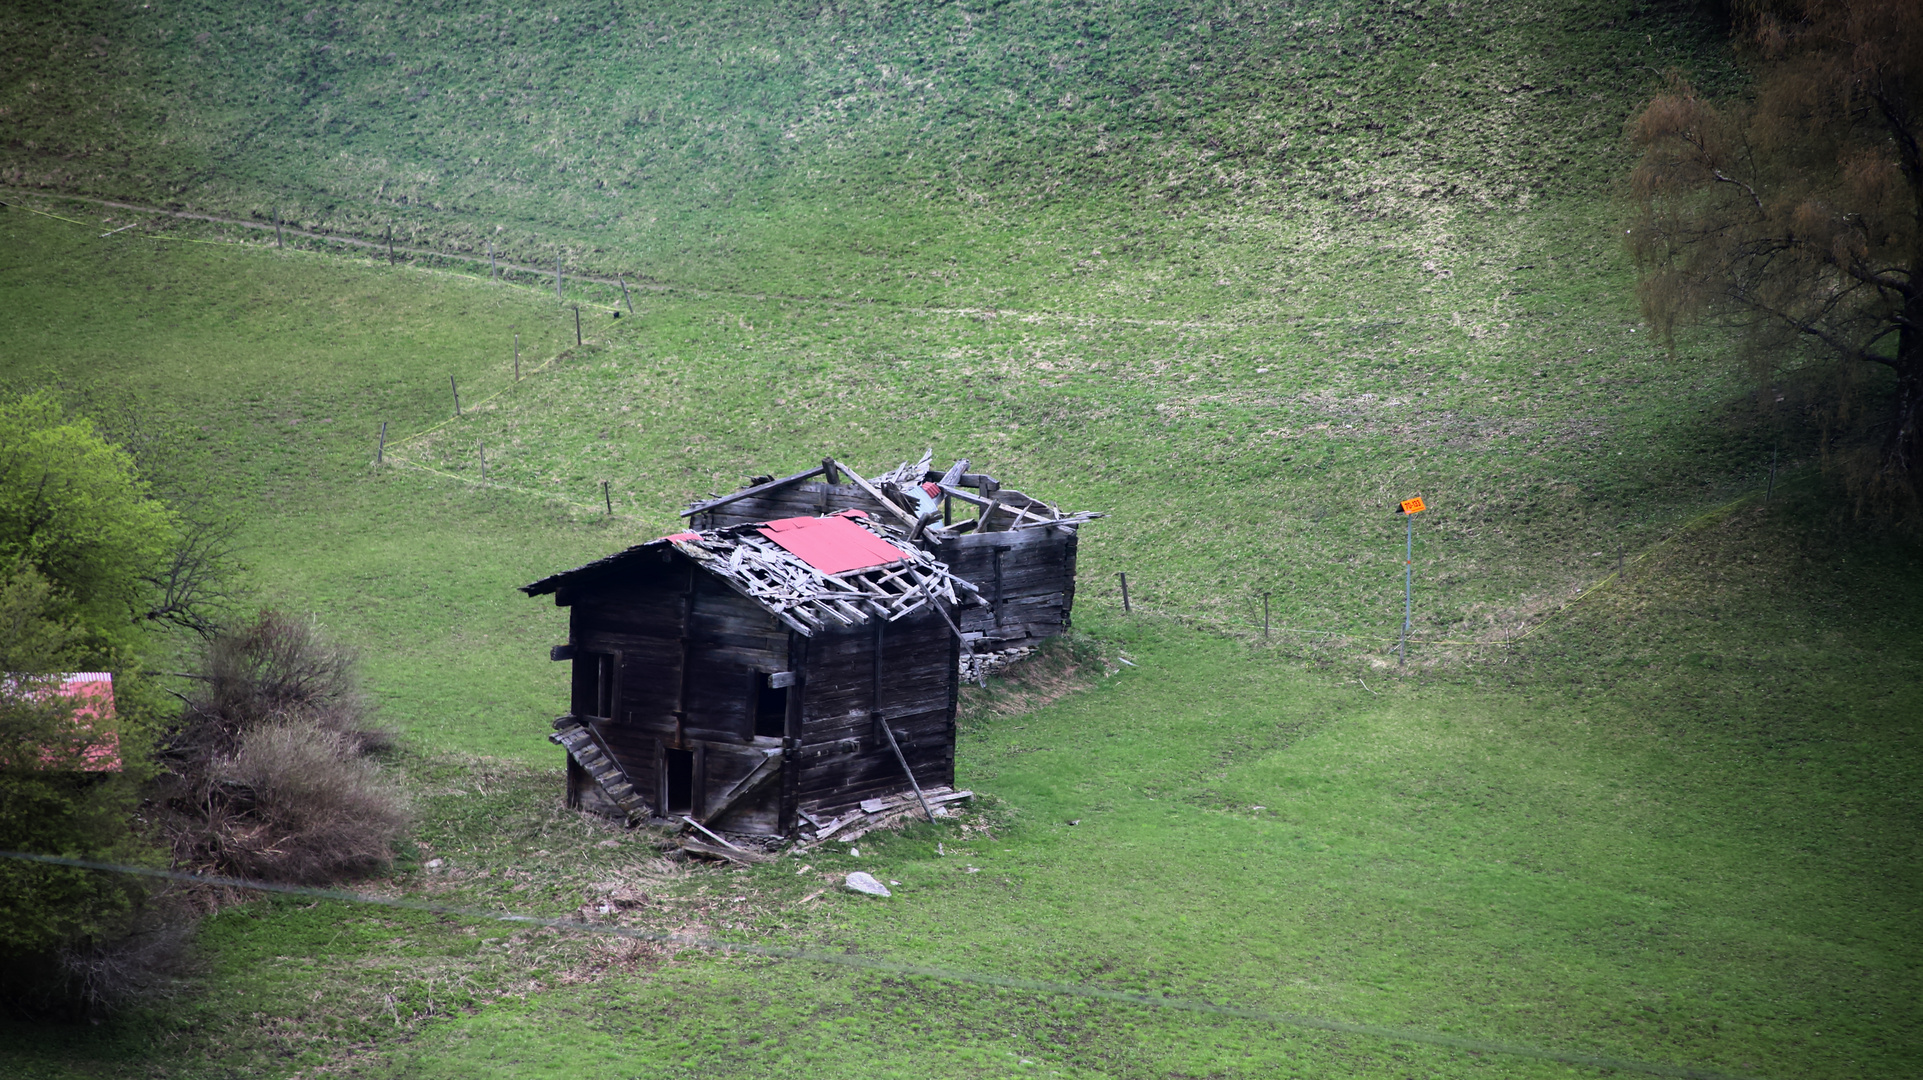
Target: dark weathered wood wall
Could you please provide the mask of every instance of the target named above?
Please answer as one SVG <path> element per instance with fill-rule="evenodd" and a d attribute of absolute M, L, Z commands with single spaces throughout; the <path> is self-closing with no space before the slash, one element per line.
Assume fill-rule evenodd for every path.
<path fill-rule="evenodd" d="M 858 509 L 882 519 L 892 519 L 892 515 L 864 490 L 851 483 L 831 485 L 821 481 L 804 481 L 758 496 L 742 499 L 694 516 L 694 529 L 718 528 L 737 524 L 756 523 L 785 518 L 825 515 L 847 509 Z"/>
<path fill-rule="evenodd" d="M 1074 595 L 1078 534 L 1072 527 L 1055 527 L 963 535 L 936 545 L 935 554 L 954 573 L 977 586 L 988 603 L 960 608 L 958 624 L 964 633 L 981 633 L 995 645 L 1013 645 L 1062 633 L 1069 626 Z"/>
<path fill-rule="evenodd" d="M 701 817 L 706 796 L 718 795 L 762 761 L 763 750 L 780 745 L 779 739 L 757 740 L 754 734 L 755 697 L 768 674 L 787 670 L 790 632 L 756 604 L 691 565 L 684 557 L 670 552 L 668 563 L 625 568 L 578 592 L 571 616 L 571 639 L 576 648 L 575 713 L 596 718 L 589 723 L 651 805 L 660 811 L 666 751 L 690 751 L 696 755 L 692 810 Z M 724 825 L 746 832 L 775 832 L 781 829 L 778 785 L 772 785 L 730 812 Z M 614 695 L 607 717 L 596 714 L 593 671 L 603 655 L 615 657 Z"/>
<path fill-rule="evenodd" d="M 820 633 L 806 642 L 806 682 L 801 699 L 800 736 L 794 755 L 797 805 L 818 816 L 835 814 L 868 799 L 907 790 L 907 780 L 875 717 L 878 684 L 881 717 L 892 727 L 918 782 L 924 787 L 953 784 L 956 696 L 958 687 L 958 642 L 938 615 L 926 611 L 884 626 L 881 636 L 882 664 L 876 680 L 874 627 L 865 626 Z"/>

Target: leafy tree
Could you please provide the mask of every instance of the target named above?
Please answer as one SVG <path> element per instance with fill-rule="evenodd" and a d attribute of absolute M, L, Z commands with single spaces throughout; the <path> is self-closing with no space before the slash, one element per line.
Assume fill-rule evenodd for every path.
<path fill-rule="evenodd" d="M 48 602 L 68 605 L 75 624 L 96 648 L 131 645 L 140 617 L 152 607 L 153 578 L 161 574 L 180 534 L 177 517 L 164 503 L 152 497 L 127 452 L 105 441 L 86 419 L 70 418 L 53 398 L 40 393 L 0 404 L 0 567 L 32 567 L 52 588 Z"/>
<path fill-rule="evenodd" d="M 1633 120 L 1632 133 L 1643 154 L 1630 182 L 1638 210 L 1629 239 L 1642 272 L 1639 291 L 1645 315 L 1668 336 L 1686 320 L 1710 319 L 1742 331 L 1756 371 L 1772 379 L 1800 376 L 1830 388 L 1825 419 L 1833 437 L 1852 431 L 1866 437 L 1843 445 L 1848 474 L 1865 496 L 1913 505 L 1923 481 L 1923 5 L 1911 0 L 1739 0 L 1733 13 L 1737 35 L 1755 63 L 1753 89 L 1744 101 L 1712 105 L 1679 76 Z"/>
<path fill-rule="evenodd" d="M 59 673 L 85 667 L 113 667 L 115 658 L 88 646 L 89 634 L 73 619 L 72 606 L 34 567 L 19 567 L 0 583 L 0 669 L 8 673 L 0 697 L 0 849 L 138 864 L 157 862 L 156 850 L 132 828 L 142 770 L 136 731 L 120 728 L 121 771 L 89 774 L 80 767 L 91 739 L 74 720 L 72 700 L 55 693 Z M 130 878 L 84 870 L 0 859 L 0 999 L 15 1007 L 65 1005 L 76 990 L 62 957 L 93 954 L 100 943 L 119 939 L 139 914 L 145 891 Z"/>
<path fill-rule="evenodd" d="M 0 403 L 0 849 L 124 862 L 158 861 L 158 851 L 134 827 L 140 784 L 150 773 L 146 719 L 158 715 L 137 663 L 154 588 L 148 579 L 164 569 L 180 535 L 175 514 L 142 484 L 129 455 L 106 441 L 84 420 L 70 418 L 47 396 L 30 396 Z M 144 891 L 124 877 L 0 859 L 0 989 L 11 1003 L 62 1004 L 77 989 L 63 958 L 83 957 L 98 972 L 99 944 L 121 938 L 140 912 Z M 54 692 L 60 674 L 77 670 L 113 671 L 121 769 L 103 774 L 80 768 L 87 739 L 74 723 L 74 702 Z M 83 993 L 99 999 L 98 986 Z"/>

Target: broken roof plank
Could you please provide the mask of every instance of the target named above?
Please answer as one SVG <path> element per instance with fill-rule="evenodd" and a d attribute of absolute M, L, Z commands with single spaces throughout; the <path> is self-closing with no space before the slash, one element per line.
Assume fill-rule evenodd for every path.
<path fill-rule="evenodd" d="M 884 496 L 876 486 L 844 464 L 837 462 L 838 467 L 847 474 L 859 486 L 885 508 L 894 513 L 911 530 L 916 527 L 918 519 Z"/>
<path fill-rule="evenodd" d="M 774 491 L 791 484 L 812 478 L 827 471 L 824 466 L 818 466 L 810 470 L 783 478 L 769 481 L 700 503 L 681 511 L 680 516 L 686 518 L 744 499 Z"/>

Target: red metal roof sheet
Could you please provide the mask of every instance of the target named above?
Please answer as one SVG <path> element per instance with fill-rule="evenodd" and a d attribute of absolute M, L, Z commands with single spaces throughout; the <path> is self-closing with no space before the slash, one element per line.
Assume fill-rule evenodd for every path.
<path fill-rule="evenodd" d="M 81 750 L 81 771 L 120 771 L 118 733 L 110 728 L 115 719 L 115 705 L 111 674 L 102 672 L 81 672 L 67 675 L 58 693 L 77 701 L 73 714 L 74 725 L 82 736 L 93 740 Z"/>
<path fill-rule="evenodd" d="M 825 575 L 839 574 L 883 565 L 907 558 L 906 553 L 843 516 L 790 518 L 770 521 L 756 531 Z"/>
<path fill-rule="evenodd" d="M 56 745 L 43 746 L 39 752 L 40 768 L 55 771 L 106 772 L 121 770 L 118 735 L 114 729 L 115 707 L 111 673 L 81 672 L 57 676 L 58 684 L 48 688 L 52 694 L 72 700 L 71 735 L 55 738 Z M 23 689 L 12 677 L 0 681 L 0 693 L 13 694 Z M 36 687 L 26 691 L 28 698 L 38 698 L 46 691 Z M 0 758 L 0 768 L 8 767 L 9 761 Z"/>

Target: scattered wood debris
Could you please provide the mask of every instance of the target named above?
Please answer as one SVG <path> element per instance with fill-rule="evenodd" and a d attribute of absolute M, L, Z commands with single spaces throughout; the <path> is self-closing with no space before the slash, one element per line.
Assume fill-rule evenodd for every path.
<path fill-rule="evenodd" d="M 878 829 L 902 824 L 909 820 L 923 820 L 919 803 L 912 793 L 885 798 L 865 800 L 857 807 L 834 819 L 825 821 L 805 814 L 799 842 L 794 849 L 800 853 L 832 838 L 850 842 Z M 952 804 L 973 798 L 973 791 L 940 787 L 923 790 L 926 801 L 938 818 L 956 814 Z"/>

